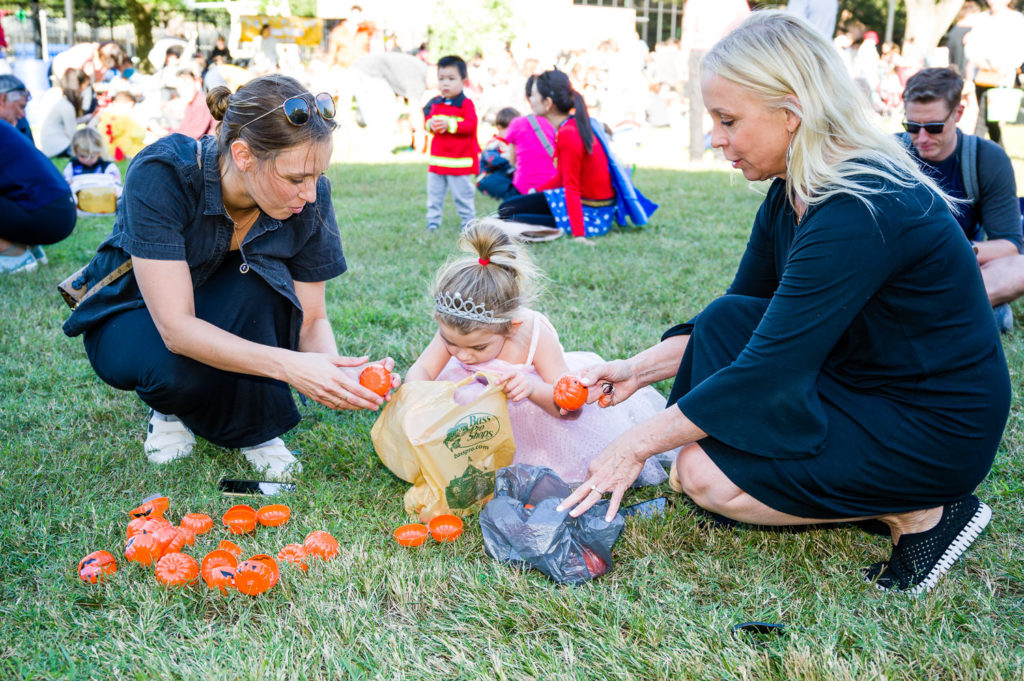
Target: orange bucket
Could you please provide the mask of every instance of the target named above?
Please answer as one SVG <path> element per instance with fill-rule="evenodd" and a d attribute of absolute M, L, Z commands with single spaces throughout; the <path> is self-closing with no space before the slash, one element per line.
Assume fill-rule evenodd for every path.
<path fill-rule="evenodd" d="M 439 542 L 453 542 L 462 534 L 464 525 L 462 519 L 456 516 L 450 514 L 438 515 L 429 521 L 429 530 L 434 539 Z"/>
<path fill-rule="evenodd" d="M 223 516 L 223 524 L 228 527 L 232 534 L 244 534 L 253 531 L 257 521 L 257 517 L 255 509 L 247 505 L 237 505 L 230 508 Z"/>
<path fill-rule="evenodd" d="M 256 513 L 258 521 L 264 526 L 273 527 L 282 525 L 290 520 L 290 510 L 288 506 L 283 504 L 275 504 L 261 507 Z"/>
<path fill-rule="evenodd" d="M 408 547 L 414 547 L 419 546 L 424 543 L 428 534 L 428 529 L 426 525 L 420 524 L 407 524 L 397 528 L 394 532 L 394 538 L 400 545 Z"/>

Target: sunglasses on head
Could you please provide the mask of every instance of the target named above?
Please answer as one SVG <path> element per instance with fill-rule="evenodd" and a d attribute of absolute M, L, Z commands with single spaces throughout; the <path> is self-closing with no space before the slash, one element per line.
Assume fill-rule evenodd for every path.
<path fill-rule="evenodd" d="M 282 108 L 288 122 L 295 126 L 302 126 L 308 123 L 312 116 L 310 104 L 307 98 L 309 93 L 288 98 L 280 105 L 264 113 L 241 126 L 242 128 Z M 329 93 L 321 92 L 313 97 L 316 109 L 324 120 L 334 120 L 336 113 L 336 108 L 334 99 Z"/>

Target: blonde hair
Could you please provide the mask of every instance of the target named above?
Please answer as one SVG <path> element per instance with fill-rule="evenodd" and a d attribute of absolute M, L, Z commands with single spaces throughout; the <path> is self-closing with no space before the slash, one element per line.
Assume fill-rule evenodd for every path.
<path fill-rule="evenodd" d="M 755 11 L 737 28 L 716 44 L 704 58 L 701 69 L 731 82 L 759 97 L 769 106 L 790 111 L 802 121 L 791 137 L 787 159 L 786 192 L 791 201 L 800 200 L 809 206 L 839 195 L 848 194 L 862 201 L 873 211 L 869 198 L 879 191 L 879 182 L 892 183 L 902 188 L 922 184 L 953 209 L 953 202 L 921 169 L 900 140 L 877 126 L 874 114 L 848 74 L 834 46 L 802 19 L 778 10 Z"/>
<path fill-rule="evenodd" d="M 76 157 L 81 156 L 89 157 L 95 155 L 102 158 L 104 150 L 103 140 L 99 132 L 93 128 L 89 127 L 84 127 L 73 134 L 71 142 L 71 151 Z"/>
<path fill-rule="evenodd" d="M 525 249 L 501 227 L 501 222 L 494 218 L 483 218 L 469 223 L 459 239 L 459 249 L 472 255 L 449 260 L 438 272 L 431 292 L 432 296 L 460 294 L 462 300 L 472 299 L 475 304 L 481 304 L 496 317 L 509 320 L 499 324 L 474 321 L 435 310 L 434 319 L 464 334 L 485 327 L 497 333 L 508 333 L 511 327 L 510 313 L 522 306 L 530 305 L 536 298 L 538 281 L 541 276 Z"/>

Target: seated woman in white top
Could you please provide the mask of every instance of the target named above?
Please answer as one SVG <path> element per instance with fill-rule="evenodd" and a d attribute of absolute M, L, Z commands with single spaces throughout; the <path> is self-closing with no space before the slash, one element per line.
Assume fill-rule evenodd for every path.
<path fill-rule="evenodd" d="M 51 89 L 45 94 L 41 103 L 42 121 L 37 140 L 37 145 L 44 154 L 50 157 L 69 155 L 69 150 L 81 113 L 82 92 L 89 86 L 90 78 L 84 71 L 77 69 L 68 69 Z"/>

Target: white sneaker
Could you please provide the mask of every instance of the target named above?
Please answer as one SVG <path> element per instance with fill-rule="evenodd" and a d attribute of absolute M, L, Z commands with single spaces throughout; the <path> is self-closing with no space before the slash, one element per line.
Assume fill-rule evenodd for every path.
<path fill-rule="evenodd" d="M 290 480 L 302 470 L 302 466 L 280 438 L 275 438 L 260 445 L 241 448 L 241 453 L 254 467 L 271 480 Z"/>
<path fill-rule="evenodd" d="M 149 461 L 155 464 L 163 464 L 189 456 L 192 452 L 195 444 L 195 438 L 193 434 L 176 416 L 159 414 L 154 409 L 151 413 L 148 429 L 148 433 L 144 446 L 144 450 Z"/>

